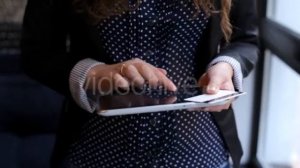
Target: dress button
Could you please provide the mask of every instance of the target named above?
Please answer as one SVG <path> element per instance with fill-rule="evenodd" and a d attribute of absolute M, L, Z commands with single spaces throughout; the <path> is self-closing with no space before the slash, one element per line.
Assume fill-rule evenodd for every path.
<path fill-rule="evenodd" d="M 150 119 L 150 123 L 152 126 L 156 126 L 157 121 L 155 120 L 157 119 L 152 119 L 151 121 Z"/>

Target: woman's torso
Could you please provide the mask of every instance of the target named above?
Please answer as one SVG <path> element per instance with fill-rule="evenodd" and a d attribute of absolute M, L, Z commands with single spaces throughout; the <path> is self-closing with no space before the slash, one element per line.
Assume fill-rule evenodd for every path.
<path fill-rule="evenodd" d="M 166 112 L 114 117 L 106 117 L 94 116 L 87 122 L 81 131 L 81 136 L 71 147 L 69 151 L 68 160 L 74 165 L 80 167 L 201 167 L 220 167 L 223 163 L 227 162 L 228 156 L 223 140 L 211 114 L 203 112 L 172 111 Z M 98 35 L 100 39 L 107 57 L 115 62 L 119 62 L 134 58 L 139 58 L 155 66 L 166 69 L 168 73 L 168 77 L 173 80 L 175 84 L 179 85 L 190 84 L 195 84 L 197 73 L 198 57 L 205 57 L 205 55 L 197 55 L 196 51 L 205 31 L 208 21 L 204 13 L 200 13 L 196 18 L 192 18 L 195 12 L 192 1 L 176 0 L 144 0 L 136 11 L 127 12 L 119 16 L 114 16 L 100 22 L 98 26 Z"/>

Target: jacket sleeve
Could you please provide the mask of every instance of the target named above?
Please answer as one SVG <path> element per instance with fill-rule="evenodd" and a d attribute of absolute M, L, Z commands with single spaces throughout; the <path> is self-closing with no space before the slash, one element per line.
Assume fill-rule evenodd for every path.
<path fill-rule="evenodd" d="M 75 64 L 86 57 L 92 56 L 92 54 L 95 54 L 93 46 L 90 43 L 82 25 L 73 25 L 70 23 L 75 21 L 71 16 L 71 5 L 68 4 L 68 0 L 28 0 L 28 1 L 23 22 L 23 28 L 21 44 L 22 58 L 22 62 L 25 72 L 31 77 L 40 82 L 64 95 L 70 95 L 69 86 L 69 76 L 71 71 Z M 73 48 L 81 48 L 74 52 L 70 52 Z M 76 41 L 75 45 L 70 41 Z M 74 34 L 78 34 L 75 37 Z"/>
<path fill-rule="evenodd" d="M 233 0 L 233 5 L 231 13 L 231 21 L 233 28 L 233 32 L 232 37 L 229 44 L 225 45 L 221 49 L 219 55 L 222 56 L 229 56 L 235 59 L 240 63 L 243 75 L 245 78 L 250 72 L 252 70 L 258 59 L 259 52 L 258 43 L 258 32 L 257 21 L 256 0 Z"/>

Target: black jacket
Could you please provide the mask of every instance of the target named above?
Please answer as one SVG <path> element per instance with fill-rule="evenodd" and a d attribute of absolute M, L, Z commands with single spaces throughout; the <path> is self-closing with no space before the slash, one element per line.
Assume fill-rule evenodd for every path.
<path fill-rule="evenodd" d="M 63 156 L 67 146 L 73 142 L 76 137 L 81 126 L 91 115 L 78 107 L 73 101 L 70 95 L 69 86 L 69 74 L 74 65 L 80 60 L 89 57 L 109 64 L 113 61 L 99 57 L 104 53 L 99 41 L 96 37 L 96 32 L 95 27 L 88 24 L 82 16 L 73 11 L 70 0 L 29 0 L 27 6 L 23 24 L 23 33 L 21 45 L 23 58 L 23 66 L 28 75 L 42 83 L 59 92 L 67 97 L 66 109 L 63 114 L 61 127 L 57 147 L 57 161 Z M 256 6 L 255 0 L 233 0 L 233 5 L 230 18 L 233 26 L 233 34 L 230 43 L 225 45 L 220 27 L 220 16 L 217 14 L 212 16 L 209 23 L 209 27 L 201 43 L 198 51 L 207 56 L 199 58 L 199 76 L 205 72 L 208 63 L 213 59 L 219 55 L 224 55 L 232 57 L 239 61 L 242 68 L 243 76 L 246 77 L 252 69 L 257 60 L 258 55 L 257 38 L 258 33 L 257 29 Z M 213 113 L 215 118 L 222 133 L 233 160 L 235 167 L 238 167 L 242 153 L 241 145 L 238 139 L 233 110 L 228 110 L 218 113 Z M 220 9 L 220 0 L 215 0 L 216 7 Z"/>

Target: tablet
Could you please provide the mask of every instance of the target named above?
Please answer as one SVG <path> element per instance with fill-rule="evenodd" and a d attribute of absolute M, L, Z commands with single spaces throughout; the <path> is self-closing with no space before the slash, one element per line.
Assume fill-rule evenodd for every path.
<path fill-rule="evenodd" d="M 162 89 L 138 89 L 127 91 L 120 91 L 107 95 L 99 97 L 99 105 L 96 111 L 97 114 L 103 116 L 108 116 L 129 115 L 145 113 L 158 112 L 174 110 L 191 109 L 221 105 L 228 103 L 230 99 L 245 94 L 244 92 L 231 92 L 221 95 L 209 95 L 203 94 L 202 89 L 198 87 L 180 87 L 176 92 L 172 92 Z M 200 97 L 200 99 L 197 98 Z"/>

